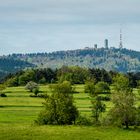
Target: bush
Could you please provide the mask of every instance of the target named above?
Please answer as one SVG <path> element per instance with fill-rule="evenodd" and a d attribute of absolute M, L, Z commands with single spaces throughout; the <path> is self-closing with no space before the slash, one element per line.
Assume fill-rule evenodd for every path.
<path fill-rule="evenodd" d="M 38 84 L 32 81 L 31 81 L 27 83 L 25 87 L 25 89 L 30 90 L 28 91 L 33 92 L 33 90 L 37 90 L 35 91 L 39 90 Z"/>
<path fill-rule="evenodd" d="M 40 84 L 45 84 L 46 83 L 46 79 L 44 77 L 40 80 L 39 81 Z"/>
<path fill-rule="evenodd" d="M 104 94 L 102 93 L 106 94 L 110 93 L 110 89 L 109 85 L 105 82 L 98 82 L 95 86 L 95 90 L 97 94 Z"/>
<path fill-rule="evenodd" d="M 3 93 L 0 93 L 0 97 L 7 97 L 7 95 Z"/>
<path fill-rule="evenodd" d="M 32 97 L 37 97 L 44 98 L 48 98 L 48 95 L 46 94 L 40 93 L 36 95 L 36 94 L 31 93 L 29 96 Z"/>
<path fill-rule="evenodd" d="M 110 101 L 112 99 L 108 96 L 99 96 L 97 97 L 99 100 L 106 101 Z"/>
<path fill-rule="evenodd" d="M 95 93 L 95 86 L 94 82 L 86 82 L 85 87 L 85 93 L 90 93 L 92 95 L 96 94 Z"/>
<path fill-rule="evenodd" d="M 109 94 L 110 92 L 110 88 L 108 84 L 104 82 L 99 82 L 96 84 L 95 85 L 93 81 L 89 82 L 86 82 L 85 87 L 85 93 L 90 93 L 90 96 L 97 96 L 99 94 Z"/>
<path fill-rule="evenodd" d="M 74 89 L 69 81 L 63 81 L 63 83 L 61 83 L 57 84 L 52 87 L 54 92 L 62 93 L 66 94 L 64 93 L 74 93 Z"/>
<path fill-rule="evenodd" d="M 0 90 L 1 92 L 6 89 L 6 86 L 4 84 L 0 84 Z"/>
<path fill-rule="evenodd" d="M 28 96 L 32 97 L 36 97 L 38 96 L 32 93 Z"/>
<path fill-rule="evenodd" d="M 40 93 L 36 96 L 38 97 L 43 98 L 48 98 L 48 95 L 45 93 Z"/>
<path fill-rule="evenodd" d="M 33 91 L 33 92 L 36 96 L 39 92 L 39 89 L 38 88 L 34 88 Z"/>
<path fill-rule="evenodd" d="M 75 124 L 78 125 L 89 125 L 87 126 L 91 125 L 92 125 L 92 124 L 91 120 L 84 116 L 82 116 L 80 115 L 76 120 Z"/>
<path fill-rule="evenodd" d="M 11 78 L 6 81 L 6 85 L 9 87 L 13 87 L 18 86 L 18 77 L 14 76 L 16 77 Z"/>

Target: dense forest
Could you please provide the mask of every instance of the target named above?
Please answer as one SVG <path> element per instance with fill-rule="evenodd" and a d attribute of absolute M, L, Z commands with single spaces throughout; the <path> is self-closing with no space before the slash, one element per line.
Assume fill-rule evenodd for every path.
<path fill-rule="evenodd" d="M 26 68 L 36 67 L 35 66 L 35 65 L 28 62 L 27 62 L 17 59 L 10 58 L 2 57 L 0 59 L 0 79 L 1 79 L 5 76 L 10 73 L 14 73 Z"/>
<path fill-rule="evenodd" d="M 97 68 L 104 69 L 108 71 L 112 70 L 115 71 L 126 73 L 127 72 L 138 72 L 140 69 L 140 52 L 135 51 L 126 49 L 125 48 L 121 49 L 115 48 L 83 48 L 85 49 L 72 50 L 64 51 L 60 51 L 49 53 L 43 53 L 23 54 L 16 54 L 8 55 L 7 58 L 14 59 L 23 60 L 30 63 L 37 65 L 40 68 L 47 68 L 49 67 L 54 69 L 56 68 L 60 68 L 65 65 L 66 66 L 77 66 L 89 68 Z"/>

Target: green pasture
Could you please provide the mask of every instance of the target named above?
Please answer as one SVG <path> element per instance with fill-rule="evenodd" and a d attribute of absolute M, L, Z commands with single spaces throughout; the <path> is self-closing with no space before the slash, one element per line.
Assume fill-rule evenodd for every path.
<path fill-rule="evenodd" d="M 40 98 L 33 97 L 29 97 L 30 92 L 26 91 L 24 87 L 9 87 L 11 88 L 7 88 L 4 92 L 6 93 L 7 97 L 0 97 L 0 140 L 61 140 L 65 139 L 69 140 L 73 139 L 74 140 L 125 140 L 140 140 L 140 132 L 136 131 L 128 130 L 124 130 L 120 128 L 101 127 L 85 126 L 38 126 L 34 124 L 34 121 L 37 117 L 39 113 L 43 108 L 43 104 L 42 103 L 44 99 Z M 88 94 L 84 93 L 84 85 L 75 85 L 75 90 L 78 92 L 74 94 L 74 101 L 79 110 L 81 114 L 82 115 L 86 115 L 87 117 L 91 117 L 91 105 L 90 98 Z M 48 86 L 48 85 L 44 86 L 41 86 L 40 89 L 42 93 L 52 94 L 51 93 L 51 92 Z M 111 102 L 105 102 L 105 103 L 107 107 L 107 111 L 111 108 L 112 104 Z M 136 88 L 134 91 L 137 97 L 139 97 L 139 93 L 138 95 Z M 140 105 L 138 100 L 136 105 Z"/>

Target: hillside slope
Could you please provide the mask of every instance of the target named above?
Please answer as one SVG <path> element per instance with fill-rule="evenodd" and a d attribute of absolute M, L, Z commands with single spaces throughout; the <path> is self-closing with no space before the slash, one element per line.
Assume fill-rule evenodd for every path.
<path fill-rule="evenodd" d="M 20 70 L 31 67 L 34 67 L 35 65 L 28 62 L 22 61 L 23 60 L 18 60 L 13 58 L 5 57 L 1 57 L 0 60 L 0 79 L 1 79 L 5 76 L 10 73 L 14 73 Z"/>
<path fill-rule="evenodd" d="M 87 48 L 83 49 L 73 50 L 64 51 L 60 51 L 49 53 L 44 53 L 24 54 L 26 55 L 20 54 L 14 54 L 7 57 L 17 59 L 23 60 L 36 65 L 39 67 L 43 67 L 58 68 L 62 67 L 63 65 L 70 66 L 77 66 L 91 68 L 103 68 L 109 71 L 110 70 L 112 70 L 122 72 L 138 72 L 140 69 L 140 52 L 135 51 L 126 49 L 124 48 L 125 49 L 109 48 L 111 49 L 101 48 L 96 49 L 92 48 Z"/>

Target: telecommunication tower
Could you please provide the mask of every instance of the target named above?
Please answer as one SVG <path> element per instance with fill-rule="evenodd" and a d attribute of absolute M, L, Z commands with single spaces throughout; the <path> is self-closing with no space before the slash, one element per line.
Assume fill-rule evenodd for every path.
<path fill-rule="evenodd" d="M 122 49 L 123 48 L 122 37 L 122 30 L 120 28 L 120 39 L 119 48 Z"/>
<path fill-rule="evenodd" d="M 104 44 L 105 42 L 105 48 L 108 49 L 108 39 L 105 39 Z"/>

